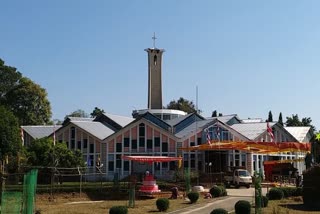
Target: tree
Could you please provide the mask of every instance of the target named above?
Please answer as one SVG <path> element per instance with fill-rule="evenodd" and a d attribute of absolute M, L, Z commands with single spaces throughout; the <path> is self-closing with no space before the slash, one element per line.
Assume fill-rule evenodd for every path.
<path fill-rule="evenodd" d="M 104 110 L 97 107 L 95 107 L 95 108 L 91 114 L 90 114 L 92 118 L 93 118 L 105 113 L 105 111 Z"/>
<path fill-rule="evenodd" d="M 283 122 L 282 113 L 280 111 L 278 122 L 280 124 L 283 126 Z"/>
<path fill-rule="evenodd" d="M 168 104 L 166 108 L 168 109 L 172 109 L 179 110 L 183 111 L 187 113 L 192 113 L 197 112 L 196 108 L 193 102 L 188 100 L 181 97 L 177 100 L 178 101 L 173 100 Z M 198 112 L 201 112 L 199 109 Z"/>
<path fill-rule="evenodd" d="M 273 116 L 271 111 L 269 111 L 268 118 L 268 122 L 273 122 Z"/>
<path fill-rule="evenodd" d="M 0 106 L 0 161 L 4 159 L 7 155 L 16 155 L 19 150 L 21 149 L 22 141 L 20 136 L 20 132 L 19 125 L 17 119 L 13 114 L 12 112 L 11 112 L 3 106 Z"/>
<path fill-rule="evenodd" d="M 210 117 L 217 117 L 217 110 L 215 110 L 212 112 L 212 116 Z"/>
<path fill-rule="evenodd" d="M 27 78 L 22 76 L 21 72 L 18 72 L 16 68 L 5 65 L 3 60 L 0 59 L 0 104 L 5 106 L 14 113 L 18 120 L 20 125 L 41 125 L 46 124 L 50 121 L 51 113 L 51 107 L 49 102 L 47 98 L 47 94 L 45 90 L 39 85 Z"/>
<path fill-rule="evenodd" d="M 27 148 L 27 160 L 28 160 L 27 164 L 31 166 L 36 166 L 53 167 L 51 166 L 60 167 L 64 167 L 68 168 L 72 167 L 85 166 L 84 161 L 82 158 L 82 153 L 78 150 L 73 151 L 68 149 L 64 142 L 57 142 L 55 146 L 53 144 L 53 140 L 50 138 L 43 138 L 33 141 Z"/>
<path fill-rule="evenodd" d="M 67 117 L 81 117 L 88 118 L 89 116 L 84 110 L 80 109 L 77 110 L 65 116 L 65 120 Z"/>

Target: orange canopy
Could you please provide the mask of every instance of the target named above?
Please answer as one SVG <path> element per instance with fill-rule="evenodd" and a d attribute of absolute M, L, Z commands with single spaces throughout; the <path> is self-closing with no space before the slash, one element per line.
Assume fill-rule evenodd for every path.
<path fill-rule="evenodd" d="M 268 153 L 291 152 L 309 152 L 311 148 L 311 144 L 309 143 L 287 142 L 263 142 L 241 141 L 224 141 L 220 142 L 213 141 L 212 140 L 210 144 L 203 144 L 196 146 L 187 147 L 181 148 L 181 150 L 188 151 L 197 151 L 222 150 L 239 150 L 248 152 L 259 153 Z"/>

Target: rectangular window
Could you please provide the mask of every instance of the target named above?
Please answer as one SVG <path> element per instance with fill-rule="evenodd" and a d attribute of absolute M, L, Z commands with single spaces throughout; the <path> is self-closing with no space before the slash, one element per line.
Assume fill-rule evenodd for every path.
<path fill-rule="evenodd" d="M 145 135 L 145 125 L 144 124 L 140 124 L 139 127 L 139 136 L 143 137 L 142 136 L 144 137 Z"/>
<path fill-rule="evenodd" d="M 71 149 L 74 149 L 75 147 L 75 140 L 71 140 Z"/>
<path fill-rule="evenodd" d="M 136 140 L 132 140 L 132 149 L 137 149 L 137 140 L 135 139 Z"/>
<path fill-rule="evenodd" d="M 66 143 L 67 148 L 69 148 L 69 144 L 67 140 Z"/>
<path fill-rule="evenodd" d="M 176 168 L 176 163 L 174 161 L 170 161 L 172 162 L 169 162 L 169 169 L 171 170 L 175 170 Z"/>
<path fill-rule="evenodd" d="M 81 150 L 81 141 L 78 141 L 77 144 L 77 149 Z"/>
<path fill-rule="evenodd" d="M 162 164 L 162 168 L 163 168 L 167 169 L 168 167 L 168 162 L 163 162 Z"/>
<path fill-rule="evenodd" d="M 92 153 L 94 153 L 94 144 L 90 144 L 90 148 L 89 152 Z"/>
<path fill-rule="evenodd" d="M 188 168 L 188 161 L 184 161 L 184 168 Z"/>
<path fill-rule="evenodd" d="M 168 152 L 168 143 L 167 142 L 163 142 L 162 145 L 162 152 Z"/>
<path fill-rule="evenodd" d="M 147 142 L 147 149 L 152 149 L 153 147 L 152 143 L 154 142 L 150 139 L 148 139 Z"/>
<path fill-rule="evenodd" d="M 116 152 L 122 152 L 122 144 L 120 143 L 116 143 Z"/>
<path fill-rule="evenodd" d="M 75 128 L 73 126 L 71 129 L 71 138 L 73 138 L 74 140 L 75 136 Z"/>
<path fill-rule="evenodd" d="M 159 137 L 155 137 L 154 139 L 155 145 L 155 147 L 160 147 L 160 138 Z"/>
<path fill-rule="evenodd" d="M 145 145 L 145 138 L 144 137 L 140 137 L 139 140 L 139 147 L 144 147 Z"/>
<path fill-rule="evenodd" d="M 191 160 L 191 168 L 195 168 L 195 164 L 196 166 L 195 161 L 195 160 Z"/>
<path fill-rule="evenodd" d="M 87 139 L 83 139 L 83 148 L 87 148 L 87 146 L 88 140 Z"/>
<path fill-rule="evenodd" d="M 160 170 L 160 163 L 156 163 L 155 161 L 154 166 L 155 171 L 156 170 Z"/>
<path fill-rule="evenodd" d="M 129 145 L 130 139 L 128 138 L 124 138 L 124 147 L 129 147 Z"/>
<path fill-rule="evenodd" d="M 129 161 L 124 161 L 124 171 L 129 171 Z"/>
<path fill-rule="evenodd" d="M 121 159 L 119 160 L 118 158 L 116 161 L 116 168 L 121 168 L 121 161 L 122 163 Z"/>
<path fill-rule="evenodd" d="M 108 164 L 108 171 L 114 171 L 114 161 L 109 161 Z"/>
<path fill-rule="evenodd" d="M 190 146 L 195 146 L 195 142 L 190 142 Z"/>
<path fill-rule="evenodd" d="M 197 144 L 200 145 L 201 145 L 202 141 L 202 138 L 197 138 Z"/>

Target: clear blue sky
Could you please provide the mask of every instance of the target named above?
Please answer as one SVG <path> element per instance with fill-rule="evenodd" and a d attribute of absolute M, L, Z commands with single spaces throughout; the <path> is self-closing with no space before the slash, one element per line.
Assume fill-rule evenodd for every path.
<path fill-rule="evenodd" d="M 62 119 L 74 110 L 82 109 L 89 113 L 97 106 L 110 113 L 130 116 L 133 109 L 142 109 L 147 107 L 147 54 L 144 49 L 152 46 L 152 36 L 155 31 L 157 36 L 156 46 L 165 50 L 163 61 L 163 104 L 182 97 L 196 102 L 196 86 L 198 86 L 198 106 L 203 112 L 203 116 L 210 116 L 213 110 L 226 114 L 236 113 L 242 118 L 267 117 L 270 109 L 276 121 L 281 111 L 284 118 L 298 113 L 299 117 L 311 117 L 315 126 L 320 129 L 319 95 L 320 63 L 319 57 L 320 47 L 320 1 L 293 1 L 289 0 L 257 1 L 240 1 L 236 0 L 224 1 L 150 0 L 121 1 L 56 0 L 52 1 L 34 0 L 23 1 L 13 0 L 3 0 L 1 6 L 0 57 L 9 65 L 15 66 L 25 75 L 46 89 L 52 106 L 53 118 Z"/>

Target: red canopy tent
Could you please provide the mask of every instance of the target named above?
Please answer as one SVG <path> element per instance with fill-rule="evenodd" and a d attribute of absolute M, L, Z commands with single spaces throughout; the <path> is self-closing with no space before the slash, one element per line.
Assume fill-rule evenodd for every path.
<path fill-rule="evenodd" d="M 145 162 L 149 163 L 156 162 L 164 162 L 177 161 L 182 160 L 182 157 L 177 157 L 159 156 L 124 156 L 123 154 L 122 159 L 127 160 L 129 160 L 141 162 Z"/>

